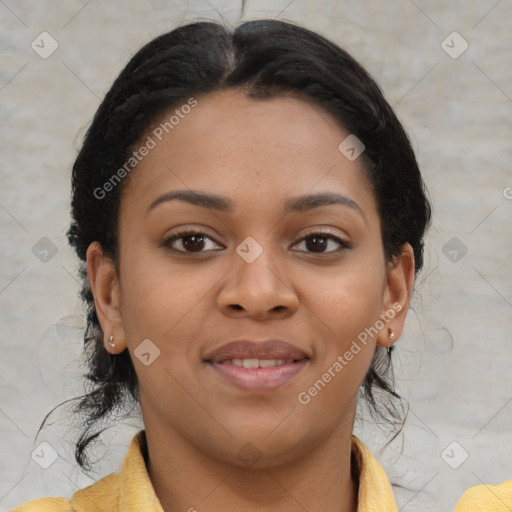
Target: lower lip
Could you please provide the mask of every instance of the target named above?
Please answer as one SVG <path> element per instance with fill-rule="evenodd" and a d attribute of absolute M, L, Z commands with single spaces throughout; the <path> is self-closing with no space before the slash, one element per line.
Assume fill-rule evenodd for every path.
<path fill-rule="evenodd" d="M 250 392 L 257 392 L 272 391 L 277 389 L 289 382 L 301 371 L 307 362 L 307 360 L 302 360 L 297 362 L 284 364 L 279 366 L 263 368 L 250 369 L 233 365 L 214 363 L 208 363 L 225 381 L 242 390 Z"/>

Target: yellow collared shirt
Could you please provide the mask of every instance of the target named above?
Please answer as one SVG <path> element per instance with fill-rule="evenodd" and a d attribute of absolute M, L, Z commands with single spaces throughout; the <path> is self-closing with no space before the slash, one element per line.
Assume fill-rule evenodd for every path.
<path fill-rule="evenodd" d="M 145 431 L 141 430 L 133 437 L 127 454 L 122 464 L 121 471 L 104 477 L 94 484 L 74 493 L 70 499 L 60 498 L 42 498 L 29 501 L 14 508 L 10 512 L 96 512 L 100 511 L 105 512 L 164 512 L 154 490 L 146 468 L 143 452 L 145 448 Z M 383 469 L 361 440 L 352 435 L 352 452 L 358 458 L 359 474 L 358 512 L 398 512 L 397 506 L 391 485 Z"/>
<path fill-rule="evenodd" d="M 457 504 L 455 512 L 512 512 L 512 478 L 498 485 L 491 485 L 483 484 L 472 487 L 466 490 Z"/>

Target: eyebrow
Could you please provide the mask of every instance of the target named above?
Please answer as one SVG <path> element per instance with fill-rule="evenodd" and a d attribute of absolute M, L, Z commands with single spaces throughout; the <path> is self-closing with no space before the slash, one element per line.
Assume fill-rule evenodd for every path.
<path fill-rule="evenodd" d="M 158 205 L 169 201 L 176 200 L 186 202 L 201 207 L 215 210 L 226 213 L 231 213 L 234 209 L 234 204 L 231 199 L 221 196 L 193 190 L 174 190 L 163 194 L 153 201 L 147 209 L 147 214 Z M 285 202 L 284 214 L 304 212 L 324 206 L 339 205 L 347 206 L 360 214 L 366 222 L 366 218 L 362 209 L 355 201 L 344 195 L 331 192 L 320 192 L 322 193 L 307 194 L 289 199 Z"/>

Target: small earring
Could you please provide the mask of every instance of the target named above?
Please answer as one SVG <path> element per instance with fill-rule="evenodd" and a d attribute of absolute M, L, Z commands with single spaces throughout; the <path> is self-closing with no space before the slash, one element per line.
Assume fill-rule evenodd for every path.
<path fill-rule="evenodd" d="M 114 336 L 112 335 L 111 335 L 108 340 L 108 344 L 113 348 L 115 347 L 115 343 L 113 341 Z"/>
<path fill-rule="evenodd" d="M 394 331 L 391 329 L 390 328 L 389 339 L 393 339 L 395 335 Z"/>

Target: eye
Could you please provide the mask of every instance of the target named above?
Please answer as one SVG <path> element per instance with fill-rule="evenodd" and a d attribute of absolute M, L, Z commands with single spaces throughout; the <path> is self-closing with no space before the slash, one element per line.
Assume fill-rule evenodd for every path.
<path fill-rule="evenodd" d="M 161 246 L 165 247 L 169 247 L 173 250 L 180 252 L 187 253 L 204 252 L 205 240 L 213 241 L 214 240 L 203 232 L 189 229 L 184 229 L 179 231 L 170 237 L 162 241 Z M 180 245 L 186 249 L 176 249 L 173 245 L 176 241 L 180 241 Z"/>
<path fill-rule="evenodd" d="M 314 232 L 307 235 L 300 240 L 299 243 L 304 243 L 310 250 L 309 252 L 316 254 L 333 254 L 342 252 L 345 250 L 350 248 L 350 244 L 327 230 L 323 232 Z M 329 251 L 323 250 L 329 247 L 329 242 L 332 242 L 331 246 L 334 245 L 338 245 L 337 249 Z"/>

